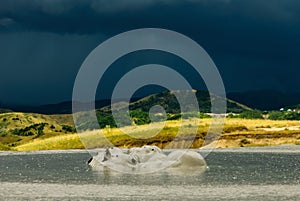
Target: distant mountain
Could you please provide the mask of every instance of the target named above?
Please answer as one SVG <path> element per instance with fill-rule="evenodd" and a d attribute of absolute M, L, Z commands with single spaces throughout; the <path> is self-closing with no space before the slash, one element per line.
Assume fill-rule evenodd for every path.
<path fill-rule="evenodd" d="M 130 109 L 134 110 L 139 109 L 143 111 L 148 111 L 154 105 L 160 105 L 164 107 L 169 113 L 179 113 L 180 109 L 176 98 L 171 92 L 167 91 L 158 94 L 154 94 L 147 96 L 143 98 L 132 98 L 131 100 Z M 24 112 L 44 114 L 72 114 L 72 101 L 67 101 L 56 104 L 50 104 L 38 106 L 16 106 L 16 105 L 8 107 L 5 111 L 9 111 Z M 210 112 L 211 106 L 210 97 L 208 91 L 197 91 L 196 94 L 199 105 L 200 111 L 205 113 Z M 250 110 L 251 108 L 244 105 L 233 100 L 227 99 L 227 112 L 239 113 L 245 110 Z M 104 100 L 100 100 L 96 101 L 95 106 L 100 109 L 111 104 L 111 100 L 106 99 Z M 122 104 L 123 99 L 118 99 L 113 102 Z M 79 104 L 84 104 L 83 102 Z"/>
<path fill-rule="evenodd" d="M 0 115 L 1 113 L 5 113 L 14 112 L 10 109 L 0 108 Z"/>
<path fill-rule="evenodd" d="M 265 91 L 259 91 L 239 92 L 229 93 L 227 94 L 227 98 L 231 99 L 255 109 L 264 110 L 277 110 L 281 108 L 283 108 L 290 105 L 295 105 L 300 103 L 300 93 L 286 93 L 275 91 L 267 90 L 263 90 Z"/>
<path fill-rule="evenodd" d="M 19 112 L 39 113 L 40 114 L 71 114 L 72 112 L 72 101 L 65 101 L 67 102 L 63 102 L 55 104 L 49 104 L 37 106 L 22 106 L 18 105 L 6 106 L 11 110 Z M 106 106 L 110 104 L 110 100 L 106 99 L 104 100 L 97 100 L 95 104 L 96 108 L 100 108 Z"/>

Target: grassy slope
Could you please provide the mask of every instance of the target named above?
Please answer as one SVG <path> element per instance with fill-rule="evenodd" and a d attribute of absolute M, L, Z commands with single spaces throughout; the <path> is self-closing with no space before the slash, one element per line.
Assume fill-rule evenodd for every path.
<path fill-rule="evenodd" d="M 184 127 L 185 133 L 179 135 L 178 140 L 174 143 L 170 143 L 177 134 L 178 129 L 180 126 L 180 121 L 168 121 L 162 131 L 151 137 L 147 137 L 156 133 L 156 129 L 162 125 L 156 124 L 150 129 L 147 125 L 126 127 L 121 130 L 116 128 L 112 129 L 102 129 L 103 136 L 99 130 L 88 131 L 80 135 L 85 143 L 90 148 L 103 147 L 112 146 L 108 144 L 106 139 L 115 146 L 122 147 L 131 147 L 145 145 L 143 144 L 155 145 L 163 148 L 167 146 L 170 148 L 182 148 L 189 142 L 190 132 L 194 127 L 199 119 L 191 119 L 191 120 L 183 122 L 182 126 Z M 232 119 L 227 119 L 224 128 L 223 132 L 217 144 L 217 147 L 230 147 L 253 146 L 260 146 L 286 144 L 300 144 L 300 121 L 282 121 L 260 120 Z M 79 135 L 68 135 L 58 136 L 42 140 L 38 139 L 23 145 L 18 146 L 14 149 L 20 151 L 54 149 L 78 149 L 85 148 L 78 136 Z M 206 133 L 210 124 L 211 119 L 201 119 L 199 128 L 196 137 L 191 146 L 193 148 L 198 148 L 202 146 Z"/>
<path fill-rule="evenodd" d="M 164 107 L 167 113 L 174 113 L 172 114 L 180 113 L 180 108 L 176 98 L 175 93 L 178 95 L 182 95 L 182 97 L 187 97 L 191 95 L 190 91 L 189 93 L 188 93 L 184 91 L 166 91 L 158 94 L 154 94 L 141 99 L 130 104 L 130 110 L 140 109 L 143 111 L 149 111 L 150 108 L 154 105 L 160 105 Z M 196 96 L 199 104 L 199 108 L 201 112 L 207 113 L 211 112 L 211 98 L 208 92 L 204 91 L 196 91 Z M 230 112 L 241 112 L 245 110 L 252 110 L 252 109 L 242 104 L 232 100 L 227 99 L 227 111 Z M 122 108 L 123 103 L 122 102 L 120 103 L 116 103 L 117 107 Z M 104 112 L 105 111 L 109 111 L 109 107 L 107 106 L 102 108 Z M 212 97 L 216 99 L 220 97 Z"/>
<path fill-rule="evenodd" d="M 6 149 L 6 147 L 13 147 L 28 143 L 37 138 L 37 139 L 41 140 L 60 135 L 64 135 L 67 133 L 63 130 L 62 125 L 67 125 L 74 126 L 72 116 L 71 114 L 50 115 L 46 115 L 31 113 L 17 113 L 6 111 L 7 113 L 0 114 L 0 142 L 3 146 L 0 149 Z M 165 107 L 166 111 L 172 114 L 180 113 L 180 108 L 174 95 L 174 92 L 169 92 L 168 91 L 158 94 L 154 94 L 139 100 L 130 104 L 131 110 L 141 110 L 147 113 L 153 105 L 161 105 Z M 37 135 L 37 130 L 31 129 L 34 135 L 28 136 L 23 136 L 14 134 L 13 130 L 18 129 L 25 129 L 36 124 L 40 124 L 42 123 L 47 123 L 44 128 L 42 135 Z M 202 112 L 210 112 L 210 98 L 208 92 L 197 91 L 196 95 Z M 236 111 L 251 110 L 244 105 L 228 100 L 227 104 L 230 111 Z M 104 126 L 111 123 L 111 117 L 100 121 L 103 122 Z M 97 111 L 101 111 L 109 114 L 110 107 L 104 107 Z M 89 122 L 88 116 L 87 119 L 83 119 L 83 125 L 88 124 Z M 175 93 L 181 93 L 185 94 L 184 90 Z M 122 102 L 117 104 L 122 108 Z M 92 125 L 87 125 L 87 128 L 91 128 Z"/>
<path fill-rule="evenodd" d="M 15 112 L 11 113 L 6 113 L 0 114 L 0 142 L 4 148 L 0 148 L 0 150 L 6 149 L 7 147 L 11 147 L 26 143 L 31 141 L 35 138 L 40 137 L 38 138 L 43 139 L 59 135 L 65 134 L 65 132 L 62 128 L 62 125 L 68 125 L 72 126 L 73 122 L 72 115 L 46 115 L 30 113 L 20 113 Z M 14 129 L 23 129 L 31 126 L 35 124 L 39 124 L 42 123 L 47 123 L 43 130 L 43 134 L 39 136 L 35 135 L 29 136 L 24 136 L 16 135 L 12 133 Z M 32 132 L 36 132 L 34 129 Z"/>
<path fill-rule="evenodd" d="M 72 114 L 60 115 L 45 115 L 29 113 L 5 113 L 0 115 L 0 150 L 14 149 L 15 150 L 31 150 L 54 149 L 64 149 L 85 148 L 76 134 L 69 134 L 62 129 L 62 125 L 66 125 L 73 126 Z M 224 127 L 223 133 L 218 142 L 218 147 L 229 147 L 282 144 L 287 143 L 300 144 L 300 139 L 299 131 L 300 121 L 281 121 L 259 120 L 228 119 Z M 159 126 L 157 123 L 152 128 L 148 128 L 148 125 L 136 126 L 130 126 L 122 129 L 124 133 L 118 129 L 104 129 L 105 136 L 114 146 L 125 147 L 140 146 L 144 144 L 150 144 L 165 147 L 167 146 L 177 148 L 184 147 L 190 137 L 189 137 L 195 127 L 197 119 L 192 119 L 183 123 L 185 133 L 180 135 L 176 143 L 170 143 L 174 138 L 180 126 L 179 121 L 168 121 L 166 127 L 156 135 L 149 137 L 142 137 L 152 135 Z M 165 106 L 166 111 L 174 114 L 180 112 L 176 99 L 173 92 L 162 92 L 164 93 L 151 95 L 130 104 L 130 109 L 147 111 L 154 105 L 160 105 Z M 99 133 L 99 131 L 90 131 L 81 135 L 91 148 L 98 147 L 105 147 L 110 145 L 105 140 Z M 12 130 L 25 128 L 38 123 L 47 123 L 43 131 L 43 135 L 23 136 L 12 134 Z M 192 144 L 192 148 L 197 148 L 202 145 L 210 123 L 211 119 L 200 119 L 201 123 L 195 140 Z M 210 98 L 207 92 L 197 91 L 197 98 L 202 112 L 210 112 Z M 246 106 L 231 100 L 227 100 L 228 111 L 239 112 L 252 109 Z M 109 113 L 110 107 L 104 107 L 99 110 L 105 113 Z M 122 107 L 122 103 L 118 103 L 119 106 Z M 134 137 L 127 136 L 128 133 Z M 84 123 L 89 122 L 84 120 Z"/>

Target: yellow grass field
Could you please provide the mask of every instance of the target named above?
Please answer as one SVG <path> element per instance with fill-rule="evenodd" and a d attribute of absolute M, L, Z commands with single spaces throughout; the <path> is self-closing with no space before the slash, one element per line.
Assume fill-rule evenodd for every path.
<path fill-rule="evenodd" d="M 44 139 L 36 139 L 30 142 L 14 147 L 14 150 L 19 151 L 42 150 L 71 149 L 96 148 L 104 148 L 110 146 L 116 146 L 125 148 L 145 145 L 145 144 L 158 146 L 162 148 L 186 148 L 187 146 L 191 148 L 198 148 L 202 147 L 206 135 L 212 119 L 189 119 L 182 122 L 177 120 L 164 123 L 155 123 L 152 125 L 133 126 L 125 127 L 120 129 L 116 128 L 107 128 L 100 130 L 87 131 L 80 134 L 68 134 L 60 135 Z M 287 144 L 300 144 L 300 121 L 284 121 L 262 120 L 234 119 L 226 119 L 221 136 L 217 142 L 216 148 L 252 146 L 263 146 Z M 180 127 L 183 132 L 178 133 Z M 200 121 L 199 126 L 196 123 Z M 197 133 L 193 133 L 196 129 Z"/>

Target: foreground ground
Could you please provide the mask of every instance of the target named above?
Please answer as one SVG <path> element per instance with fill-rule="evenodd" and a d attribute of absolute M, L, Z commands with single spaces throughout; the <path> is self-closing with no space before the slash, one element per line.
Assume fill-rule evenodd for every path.
<path fill-rule="evenodd" d="M 205 139 L 212 119 L 189 119 L 181 123 L 180 121 L 167 121 L 165 125 L 158 123 L 151 125 L 135 126 L 125 127 L 121 129 L 113 128 L 108 128 L 100 130 L 87 131 L 79 135 L 75 134 L 63 134 L 44 139 L 34 139 L 30 141 L 12 148 L 12 150 L 20 151 L 39 150 L 70 149 L 82 149 L 86 147 L 91 148 L 103 148 L 109 146 L 116 146 L 126 148 L 145 145 L 144 144 L 160 146 L 162 148 L 185 148 L 188 146 L 192 148 L 199 148 L 209 141 L 215 140 L 217 148 L 257 146 L 266 146 L 288 144 L 300 145 L 300 121 L 282 121 L 260 120 L 232 119 L 226 119 L 221 135 L 218 139 Z M 192 133 L 198 127 L 197 134 L 194 136 Z M 178 133 L 180 127 L 182 128 L 183 133 Z M 213 127 L 209 132 L 214 132 Z M 196 126 L 200 120 L 199 127 Z M 160 132 L 159 128 L 163 128 Z"/>

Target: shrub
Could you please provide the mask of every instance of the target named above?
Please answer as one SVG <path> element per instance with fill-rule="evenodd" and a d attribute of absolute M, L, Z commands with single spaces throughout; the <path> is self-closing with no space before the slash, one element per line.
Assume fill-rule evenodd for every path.
<path fill-rule="evenodd" d="M 43 131 L 45 124 L 40 124 L 37 128 L 37 135 L 38 137 L 42 135 L 43 133 Z M 31 131 L 30 130 L 30 132 L 31 132 Z"/>
<path fill-rule="evenodd" d="M 240 116 L 232 113 L 231 113 L 227 115 L 227 118 L 238 118 Z"/>
<path fill-rule="evenodd" d="M 240 143 L 243 144 L 250 144 L 251 143 L 248 139 L 244 138 L 240 140 Z"/>
<path fill-rule="evenodd" d="M 285 112 L 275 111 L 271 111 L 269 112 L 269 116 L 268 118 L 272 120 L 300 120 L 300 113 L 289 111 L 291 112 Z"/>
<path fill-rule="evenodd" d="M 20 136 L 31 136 L 35 134 L 35 133 L 39 136 L 43 134 L 43 130 L 45 126 L 46 125 L 49 123 L 38 123 L 40 124 L 35 124 L 28 126 L 24 128 L 19 129 L 17 128 L 10 131 L 12 134 Z"/>
<path fill-rule="evenodd" d="M 261 111 L 257 110 L 247 110 L 249 111 L 244 111 L 240 114 L 239 115 L 240 118 L 251 119 L 263 119 L 263 115 Z"/>
<path fill-rule="evenodd" d="M 284 115 L 284 112 L 276 111 L 270 111 L 268 114 L 268 119 L 275 120 L 282 120 Z"/>
<path fill-rule="evenodd" d="M 62 130 L 67 131 L 65 132 L 75 133 L 76 131 L 77 130 L 73 127 L 68 125 L 62 125 Z"/>
<path fill-rule="evenodd" d="M 205 113 L 201 113 L 200 111 L 199 116 L 199 118 L 203 119 L 206 118 L 211 118 L 211 116 Z"/>
<path fill-rule="evenodd" d="M 89 129 L 98 128 L 100 124 L 100 128 L 105 128 L 107 124 L 108 125 L 112 128 L 113 128 L 117 127 L 113 117 L 112 114 L 101 112 L 101 113 L 99 112 L 98 114 L 97 112 L 97 117 L 99 125 L 98 124 L 94 125 L 93 126 L 91 122 L 90 124 L 85 123 L 82 125 L 85 125 L 81 128 L 79 129 Z"/>
<path fill-rule="evenodd" d="M 0 129 L 1 138 L 2 137 L 8 136 L 7 135 L 7 134 L 5 130 L 4 129 Z"/>
<path fill-rule="evenodd" d="M 181 114 L 168 114 L 168 116 L 167 120 L 177 120 L 181 118 Z"/>
<path fill-rule="evenodd" d="M 26 129 L 27 127 L 24 129 L 17 129 L 17 128 L 13 130 L 11 130 L 11 133 L 15 135 L 22 136 L 31 136 L 35 134 L 33 132 Z"/>
<path fill-rule="evenodd" d="M 300 120 L 300 113 L 292 112 L 285 112 L 283 118 L 286 120 Z"/>
<path fill-rule="evenodd" d="M 10 149 L 8 146 L 1 143 L 0 144 L 0 150 L 3 151 L 9 151 Z"/>
<path fill-rule="evenodd" d="M 151 122 L 148 112 L 145 112 L 141 110 L 132 110 L 134 111 L 130 111 L 130 116 L 134 122 L 134 123 L 138 125 L 149 124 Z"/>

